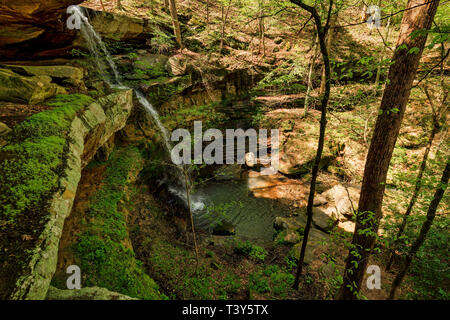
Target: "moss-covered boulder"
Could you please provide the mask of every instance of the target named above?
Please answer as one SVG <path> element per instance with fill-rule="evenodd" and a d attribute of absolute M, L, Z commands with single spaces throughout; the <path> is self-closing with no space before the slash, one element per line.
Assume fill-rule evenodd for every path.
<path fill-rule="evenodd" d="M 135 300 L 137 299 L 119 293 L 110 291 L 104 288 L 96 287 L 92 287 L 82 288 L 78 290 L 63 290 L 50 286 L 47 295 L 46 299 L 49 300 Z"/>
<path fill-rule="evenodd" d="M 37 104 L 41 103 L 45 100 L 59 94 L 63 94 L 67 91 L 62 87 L 52 82 L 52 78 L 46 75 L 32 76 L 24 76 L 16 73 L 9 69 L 0 69 L 0 100 L 3 101 L 23 103 L 33 104 Z"/>
<path fill-rule="evenodd" d="M 54 65 L 42 66 L 10 65 L 6 67 L 16 73 L 27 76 L 46 76 L 51 77 L 54 82 L 66 84 L 77 87 L 84 87 L 83 80 L 84 76 L 84 72 L 82 68 L 66 65 Z"/>

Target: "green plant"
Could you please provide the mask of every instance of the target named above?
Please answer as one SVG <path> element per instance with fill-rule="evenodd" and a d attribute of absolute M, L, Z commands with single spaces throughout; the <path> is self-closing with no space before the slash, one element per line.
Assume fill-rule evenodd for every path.
<path fill-rule="evenodd" d="M 267 255 L 267 251 L 263 248 L 259 246 L 255 245 L 254 245 L 249 241 L 241 242 L 243 241 L 238 241 L 235 246 L 234 251 L 235 253 L 245 255 L 255 260 L 256 261 L 264 261 L 264 260 Z"/>

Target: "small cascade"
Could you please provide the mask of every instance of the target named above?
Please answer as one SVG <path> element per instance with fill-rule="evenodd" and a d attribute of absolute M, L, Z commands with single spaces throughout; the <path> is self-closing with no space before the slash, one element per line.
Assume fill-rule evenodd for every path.
<path fill-rule="evenodd" d="M 132 89 L 136 95 L 140 103 L 151 117 L 157 126 L 162 136 L 165 147 L 170 157 L 172 148 L 169 137 L 169 133 L 162 123 L 157 111 L 149 101 L 145 97 L 143 93 L 136 89 L 128 87 L 122 83 L 121 77 L 109 51 L 107 49 L 100 36 L 95 30 L 84 13 L 82 8 L 78 6 L 74 6 L 73 13 L 81 24 L 81 34 L 86 41 L 102 78 L 111 88 L 122 89 Z M 183 168 L 177 164 L 179 186 L 170 186 L 169 191 L 173 194 L 181 199 L 187 205 L 187 198 L 184 189 L 186 183 L 182 177 Z M 191 198 L 191 208 L 193 212 L 201 211 L 205 206 L 201 200 Z M 111 71 L 114 76 L 114 80 L 110 78 Z M 107 63 L 105 66 L 105 59 Z"/>

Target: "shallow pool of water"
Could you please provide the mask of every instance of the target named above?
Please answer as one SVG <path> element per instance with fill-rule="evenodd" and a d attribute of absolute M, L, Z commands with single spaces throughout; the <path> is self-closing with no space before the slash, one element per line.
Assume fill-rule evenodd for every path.
<path fill-rule="evenodd" d="M 205 208 L 195 211 L 194 216 L 194 222 L 197 228 L 211 231 L 216 224 L 224 218 L 233 224 L 235 229 L 236 235 L 242 239 L 268 241 L 272 241 L 274 231 L 273 224 L 276 216 L 287 216 L 290 211 L 288 207 L 276 200 L 263 198 L 255 198 L 249 190 L 247 178 L 239 181 L 224 181 L 222 182 L 212 181 L 198 187 L 192 198 L 195 202 L 204 202 Z"/>

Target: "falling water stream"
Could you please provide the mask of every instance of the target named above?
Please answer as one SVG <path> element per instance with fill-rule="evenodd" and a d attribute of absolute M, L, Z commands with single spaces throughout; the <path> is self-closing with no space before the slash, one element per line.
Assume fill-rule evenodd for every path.
<path fill-rule="evenodd" d="M 211 183 L 202 187 L 190 197 L 195 223 L 198 227 L 205 229 L 211 229 L 213 224 L 212 220 L 217 219 L 209 215 L 209 208 L 214 207 L 218 204 L 224 204 L 232 200 L 235 204 L 227 209 L 227 220 L 231 221 L 236 227 L 236 234 L 241 237 L 253 239 L 271 240 L 273 232 L 273 221 L 275 216 L 285 214 L 288 210 L 278 202 L 274 200 L 255 198 L 249 195 L 247 180 L 237 182 L 231 182 Z M 160 120 L 158 112 L 139 90 L 127 86 L 122 83 L 121 77 L 116 65 L 101 38 L 90 23 L 80 6 L 74 6 L 73 13 L 81 23 L 81 33 L 87 44 L 102 78 L 111 88 L 120 89 L 132 89 L 136 95 L 139 102 L 151 117 L 160 131 L 165 148 L 170 156 L 172 148 L 169 138 L 169 133 Z M 185 184 L 182 166 L 176 166 L 178 183 L 169 185 L 168 190 L 175 196 L 183 201 L 186 206 L 188 202 L 185 191 Z M 111 79 L 111 71 L 114 77 Z"/>
<path fill-rule="evenodd" d="M 110 53 L 107 49 L 100 36 L 95 30 L 84 13 L 82 8 L 78 6 L 73 6 L 73 13 L 80 22 L 81 34 L 86 41 L 89 49 L 93 57 L 102 78 L 111 88 L 120 89 L 132 89 L 136 95 L 137 99 L 151 117 L 157 126 L 162 136 L 165 149 L 168 153 L 170 155 L 172 148 L 169 138 L 169 133 L 160 120 L 158 112 L 139 90 L 124 85 L 120 75 Z M 184 191 L 185 182 L 182 176 L 183 168 L 180 166 L 176 166 L 178 173 L 179 186 L 169 185 L 169 191 L 173 194 L 181 199 L 187 206 L 187 198 Z M 194 196 L 191 199 L 191 208 L 195 211 L 200 210 L 204 208 L 204 204 Z M 114 79 L 110 79 L 110 72 L 108 72 L 108 66 L 114 75 Z M 104 63 L 105 59 L 107 63 L 106 67 Z M 104 61 L 101 57 L 104 56 Z"/>

